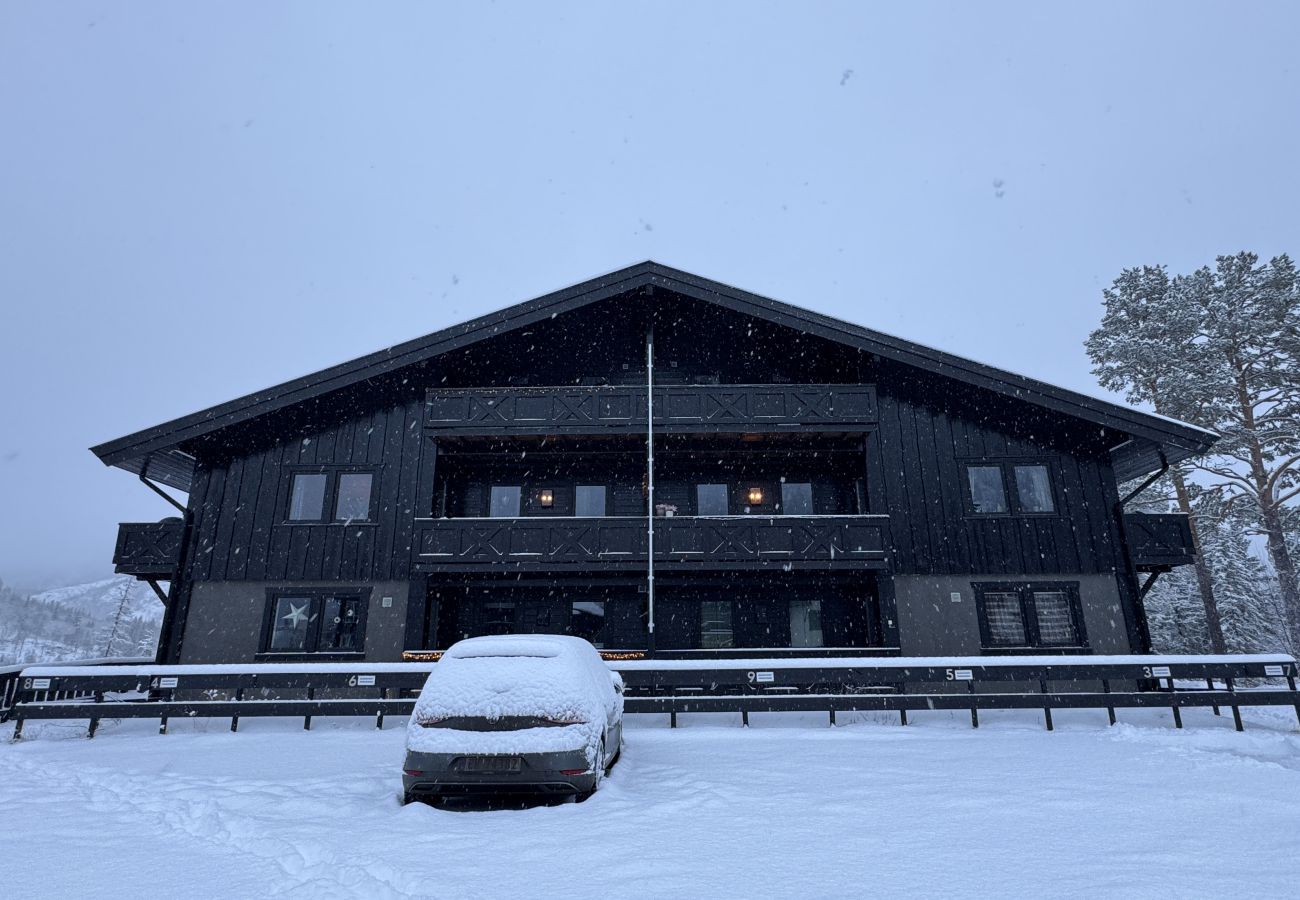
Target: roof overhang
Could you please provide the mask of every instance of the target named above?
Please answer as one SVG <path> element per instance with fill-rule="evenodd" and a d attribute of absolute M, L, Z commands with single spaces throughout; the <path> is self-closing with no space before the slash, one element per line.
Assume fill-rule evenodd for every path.
<path fill-rule="evenodd" d="M 755 294 L 655 263 L 647 261 L 233 400 L 90 448 L 103 462 L 138 474 L 146 469 L 150 478 L 188 492 L 195 462 L 184 448 L 191 442 L 225 429 L 426 361 L 477 342 L 609 299 L 652 286 L 763 319 L 1102 426 L 1118 433 L 1113 457 L 1121 481 L 1158 469 L 1161 455 L 1171 464 L 1206 451 L 1219 436 L 1211 431 L 1075 392 Z"/>

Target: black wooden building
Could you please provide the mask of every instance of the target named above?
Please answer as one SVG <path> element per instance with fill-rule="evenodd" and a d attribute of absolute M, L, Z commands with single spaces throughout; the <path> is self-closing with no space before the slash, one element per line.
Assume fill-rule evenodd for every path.
<path fill-rule="evenodd" d="M 1118 486 L 1207 449 L 1216 436 L 1204 430 L 1095 399 L 647 262 L 93 448 L 102 461 L 189 495 L 176 518 L 119 527 L 116 570 L 152 581 L 167 600 L 160 663 L 391 659 L 441 649 L 466 636 L 511 632 L 559 632 L 585 636 L 613 656 L 827 654 L 931 656 L 1038 652 L 1121 653 L 1149 650 L 1141 597 L 1154 574 L 1191 561 L 1190 529 L 1180 516 L 1127 515 Z"/>

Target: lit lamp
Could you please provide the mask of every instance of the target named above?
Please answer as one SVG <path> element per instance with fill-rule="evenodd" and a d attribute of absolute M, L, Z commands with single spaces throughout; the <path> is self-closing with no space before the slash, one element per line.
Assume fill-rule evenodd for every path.
<path fill-rule="evenodd" d="M 755 506 L 762 505 L 763 501 L 763 492 L 761 488 L 757 487 L 752 487 L 748 489 L 748 504 Z"/>
<path fill-rule="evenodd" d="M 539 492 L 539 501 L 542 508 L 552 508 L 554 498 L 552 489 L 544 489 Z"/>

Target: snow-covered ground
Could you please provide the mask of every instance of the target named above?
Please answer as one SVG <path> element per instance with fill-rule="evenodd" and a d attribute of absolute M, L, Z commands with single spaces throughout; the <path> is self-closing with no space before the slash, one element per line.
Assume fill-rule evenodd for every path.
<path fill-rule="evenodd" d="M 1186 711 L 1187 730 L 1174 731 L 1167 712 L 1121 711 L 1125 724 L 1108 729 L 1103 712 L 1057 712 L 1053 734 L 1031 713 L 985 713 L 979 731 L 970 730 L 966 713 L 918 713 L 906 729 L 885 715 L 842 716 L 839 728 L 814 715 L 754 715 L 748 730 L 733 716 L 684 716 L 674 731 L 662 716 L 629 716 L 626 753 L 600 792 L 586 804 L 483 812 L 456 812 L 398 804 L 402 722 L 377 731 L 358 720 L 316 720 L 307 734 L 297 721 L 244 719 L 234 735 L 225 721 L 173 722 L 171 735 L 157 736 L 155 722 L 107 722 L 92 742 L 79 723 L 29 723 L 24 741 L 0 744 L 0 857 L 9 863 L 4 894 L 28 898 L 163 896 L 171 898 L 330 897 L 790 897 L 899 896 L 1152 897 L 1295 896 L 1300 879 L 1300 733 L 1290 709 L 1249 710 L 1244 735 L 1207 711 Z"/>

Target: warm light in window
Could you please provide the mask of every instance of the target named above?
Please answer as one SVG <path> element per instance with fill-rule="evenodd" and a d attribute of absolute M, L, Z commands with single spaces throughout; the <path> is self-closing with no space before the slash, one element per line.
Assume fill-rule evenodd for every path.
<path fill-rule="evenodd" d="M 761 488 L 757 487 L 751 487 L 748 491 L 748 501 L 750 505 L 761 505 L 763 502 L 763 492 Z"/>
<path fill-rule="evenodd" d="M 554 498 L 552 489 L 545 489 L 540 491 L 539 496 L 540 505 L 544 508 L 552 508 Z"/>

